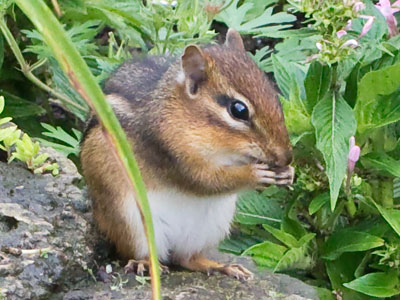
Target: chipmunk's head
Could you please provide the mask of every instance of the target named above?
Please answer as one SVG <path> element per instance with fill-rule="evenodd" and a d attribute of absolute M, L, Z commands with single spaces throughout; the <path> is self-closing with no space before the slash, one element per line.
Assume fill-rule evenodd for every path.
<path fill-rule="evenodd" d="M 177 107 L 183 107 L 182 113 L 176 114 L 176 118 L 183 118 L 178 124 L 186 124 L 182 131 L 182 142 L 190 145 L 192 149 L 216 164 L 227 165 L 237 165 L 255 162 L 262 162 L 268 164 L 272 169 L 290 165 L 292 158 L 291 148 L 281 106 L 275 91 L 264 74 L 246 53 L 241 36 L 235 31 L 230 29 L 227 34 L 225 43 L 220 46 L 210 46 L 203 49 L 193 45 L 187 46 L 181 58 L 181 70 L 176 78 L 179 96 L 177 101 L 181 101 Z"/>

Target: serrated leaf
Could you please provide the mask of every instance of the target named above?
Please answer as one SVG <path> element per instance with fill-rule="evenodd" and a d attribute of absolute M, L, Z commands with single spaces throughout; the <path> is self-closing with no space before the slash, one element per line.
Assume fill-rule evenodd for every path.
<path fill-rule="evenodd" d="M 381 171 L 385 173 L 384 175 L 390 174 L 396 177 L 400 177 L 400 161 L 396 160 L 385 153 L 383 152 L 379 152 L 381 153 L 369 153 L 361 158 L 361 162 L 365 168 L 370 168 L 375 169 Z"/>
<path fill-rule="evenodd" d="M 356 121 L 351 107 L 345 102 L 343 98 L 332 95 L 332 97 L 327 97 L 318 103 L 314 108 L 312 116 L 312 122 L 316 131 L 316 146 L 323 155 L 326 166 L 326 173 L 329 179 L 330 191 L 331 209 L 334 209 L 345 174 L 347 166 L 348 144 L 349 138 L 355 134 L 356 128 Z"/>
<path fill-rule="evenodd" d="M 283 210 L 280 205 L 276 199 L 267 197 L 255 191 L 251 191 L 240 195 L 237 204 L 237 211 L 235 216 L 235 220 L 240 223 L 250 225 L 270 223 L 280 223 L 282 219 L 283 215 Z"/>
<path fill-rule="evenodd" d="M 48 136 L 63 142 L 73 147 L 78 147 L 80 142 L 78 135 L 76 138 L 75 138 L 68 133 L 60 127 L 59 126 L 55 127 L 45 123 L 41 123 L 41 124 L 43 128 L 47 129 L 48 130 L 42 133 L 42 134 L 46 136 Z M 80 131 L 75 131 L 74 133 L 75 135 Z"/>
<path fill-rule="evenodd" d="M 303 258 L 305 250 L 302 248 L 292 248 L 287 251 L 282 257 L 276 265 L 274 269 L 274 272 L 279 271 L 286 269 L 294 264 Z"/>
<path fill-rule="evenodd" d="M 355 114 L 358 124 L 358 130 L 361 134 L 368 129 L 380 127 L 400 120 L 400 63 L 395 64 L 376 71 L 368 72 L 360 81 L 358 85 L 358 90 L 357 101 L 355 107 Z"/>
<path fill-rule="evenodd" d="M 307 251 L 307 244 L 315 237 L 315 233 L 309 233 L 304 236 L 298 241 L 296 242 L 297 246 L 288 250 L 284 255 L 279 261 L 275 267 L 273 272 L 286 269 L 290 267 L 294 267 L 295 266 L 302 269 L 308 269 L 312 263 L 311 258 L 306 255 Z"/>
<path fill-rule="evenodd" d="M 256 263 L 258 265 L 262 267 L 271 268 L 275 268 L 275 267 L 279 261 L 283 256 L 287 249 L 286 247 L 267 241 L 256 245 L 255 245 L 245 251 L 242 255 L 245 256 L 251 256 Z"/>
<path fill-rule="evenodd" d="M 310 66 L 307 73 L 306 78 L 304 83 L 307 100 L 306 104 L 307 106 L 307 111 L 311 114 L 314 107 L 319 101 L 323 99 L 330 87 L 331 83 L 332 73 L 332 69 L 326 65 L 323 65 L 317 61 L 314 61 Z"/>
<path fill-rule="evenodd" d="M 382 246 L 384 244 L 384 240 L 379 237 L 363 232 L 358 232 L 350 230 L 342 230 L 332 234 L 326 242 L 324 246 L 323 258 L 329 260 L 334 260 L 339 257 L 342 253 L 347 252 L 353 252 L 364 251 Z"/>
<path fill-rule="evenodd" d="M 253 9 L 254 3 L 245 2 L 238 6 L 240 0 L 233 0 L 232 3 L 218 14 L 215 19 L 226 24 L 229 28 L 233 28 L 243 34 L 262 34 L 267 37 L 270 34 L 274 35 L 281 30 L 291 27 L 293 25 L 283 23 L 289 23 L 295 21 L 296 17 L 285 12 L 280 12 L 273 15 L 273 7 L 261 10 L 256 16 Z M 251 18 L 247 17 L 251 15 Z"/>
<path fill-rule="evenodd" d="M 377 272 L 375 273 L 370 273 L 356 279 L 350 282 L 342 284 L 346 287 L 365 294 L 374 297 L 391 297 L 400 294 L 399 278 L 396 272 L 390 273 Z"/>
<path fill-rule="evenodd" d="M 309 214 L 312 215 L 318 211 L 324 204 L 329 203 L 330 198 L 329 193 L 322 193 L 317 196 L 310 202 L 308 210 L 309 210 Z"/>

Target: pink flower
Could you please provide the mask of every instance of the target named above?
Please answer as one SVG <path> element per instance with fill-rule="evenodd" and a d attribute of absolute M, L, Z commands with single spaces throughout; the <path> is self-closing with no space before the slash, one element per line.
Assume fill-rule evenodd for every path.
<path fill-rule="evenodd" d="M 359 160 L 361 150 L 359 146 L 355 145 L 355 139 L 353 135 L 350 139 L 349 144 L 349 148 L 348 161 L 348 173 L 351 174 L 353 173 L 356 162 Z"/>
<path fill-rule="evenodd" d="M 389 32 L 389 36 L 392 37 L 398 34 L 399 32 L 397 26 L 397 22 L 395 16 L 394 18 L 394 13 L 400 11 L 399 7 L 400 5 L 400 0 L 398 0 L 392 4 L 391 5 L 390 0 L 379 0 L 378 4 L 375 5 L 376 7 L 381 13 L 385 18 L 388 26 Z"/>
<path fill-rule="evenodd" d="M 336 34 L 338 38 L 340 38 L 348 33 L 346 32 L 348 31 L 343 30 L 339 30 Z"/>
<path fill-rule="evenodd" d="M 365 4 L 363 2 L 359 1 L 357 2 L 353 5 L 353 10 L 356 12 L 358 12 L 364 9 L 365 9 Z"/>
<path fill-rule="evenodd" d="M 350 47 L 351 48 L 355 48 L 359 45 L 358 44 L 357 40 L 353 39 L 349 39 L 351 40 L 348 40 L 341 45 L 340 48 Z"/>
<path fill-rule="evenodd" d="M 364 25 L 362 29 L 362 31 L 359 37 L 360 38 L 366 34 L 370 30 L 375 19 L 375 17 L 371 16 L 366 16 L 362 15 L 361 18 L 366 19 L 367 19 L 367 21 Z"/>
<path fill-rule="evenodd" d="M 352 28 L 352 20 L 348 20 L 347 24 L 344 29 L 347 30 L 351 30 Z"/>

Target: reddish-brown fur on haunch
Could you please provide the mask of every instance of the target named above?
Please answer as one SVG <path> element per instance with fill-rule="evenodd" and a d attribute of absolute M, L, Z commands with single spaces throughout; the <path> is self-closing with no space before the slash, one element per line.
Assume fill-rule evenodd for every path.
<path fill-rule="evenodd" d="M 289 165 L 291 161 L 291 148 L 280 105 L 276 93 L 264 74 L 246 54 L 239 33 L 229 30 L 225 44 L 206 47 L 188 46 L 181 58 L 175 61 L 160 57 L 125 63 L 106 81 L 104 89 L 108 99 L 128 136 L 137 159 L 147 188 L 156 195 L 166 190 L 203 202 L 210 198 L 233 194 L 240 190 L 273 184 L 286 184 L 291 182 L 293 174 Z M 140 239 L 141 233 L 131 222 L 140 225 L 134 217 L 126 211 L 127 207 L 136 208 L 126 201 L 130 196 L 129 185 L 107 143 L 100 126 L 94 117 L 86 131 L 82 145 L 81 159 L 83 171 L 93 200 L 94 217 L 101 231 L 115 243 L 120 254 L 126 258 L 135 258 L 146 247 Z M 198 249 L 187 257 L 176 256 L 174 261 L 192 269 L 205 271 L 218 265 L 207 261 L 201 255 L 204 249 Z M 249 120 L 237 120 L 229 113 L 229 105 L 220 99 L 239 100 L 249 108 Z M 241 268 L 228 269 L 222 272 L 247 277 Z M 221 233 L 221 239 L 229 228 L 229 219 L 222 225 L 227 227 Z M 162 228 L 156 228 L 162 235 Z M 169 206 L 162 204 L 164 210 Z"/>

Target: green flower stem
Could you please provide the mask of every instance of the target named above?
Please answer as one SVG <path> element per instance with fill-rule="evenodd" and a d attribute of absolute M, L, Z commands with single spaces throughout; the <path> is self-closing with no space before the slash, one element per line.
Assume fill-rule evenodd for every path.
<path fill-rule="evenodd" d="M 381 197 L 380 202 L 384 208 L 392 208 L 394 204 L 393 199 L 393 179 L 389 178 L 385 179 L 383 179 L 380 183 Z"/>
<path fill-rule="evenodd" d="M 62 27 L 51 11 L 42 0 L 14 0 L 17 4 L 28 17 L 43 36 L 45 41 L 53 51 L 55 57 L 66 74 L 74 88 L 78 91 L 91 107 L 98 117 L 105 129 L 105 136 L 110 140 L 111 148 L 117 152 L 120 162 L 123 166 L 126 174 L 136 193 L 136 200 L 141 212 L 147 238 L 151 265 L 150 272 L 152 279 L 152 283 L 153 299 L 161 299 L 159 267 L 155 244 L 153 224 L 149 205 L 147 200 L 146 189 L 137 164 L 126 136 L 110 105 L 106 101 L 101 89 L 96 82 L 94 77 Z"/>
<path fill-rule="evenodd" d="M 348 213 L 351 218 L 353 218 L 357 212 L 357 207 L 356 207 L 353 199 L 351 198 L 353 197 L 348 197 L 348 199 L 346 201 L 346 208 Z"/>
<path fill-rule="evenodd" d="M 82 110 L 85 110 L 85 108 L 78 104 L 74 102 L 70 99 L 64 95 L 56 91 L 48 86 L 35 76 L 32 72 L 34 69 L 38 67 L 46 61 L 41 61 L 35 64 L 30 67 L 26 62 L 18 45 L 10 31 L 7 26 L 4 16 L 0 16 L 0 29 L 14 55 L 16 58 L 21 68 L 22 73 L 33 83 L 40 88 L 51 94 L 59 99 L 72 105 Z"/>

